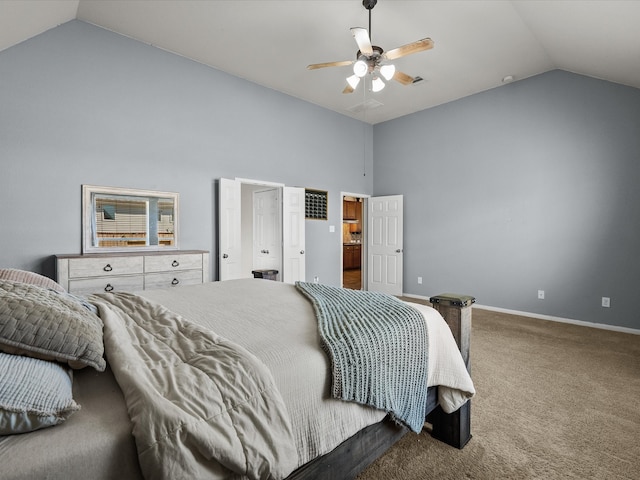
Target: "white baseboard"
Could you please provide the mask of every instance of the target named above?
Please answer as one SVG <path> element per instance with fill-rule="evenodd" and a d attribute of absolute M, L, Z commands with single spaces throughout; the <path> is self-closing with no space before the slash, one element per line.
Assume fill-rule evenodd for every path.
<path fill-rule="evenodd" d="M 406 297 L 419 299 L 429 301 L 430 299 L 430 297 L 429 296 L 425 296 L 412 294 L 403 293 L 402 296 Z"/>
<path fill-rule="evenodd" d="M 632 334 L 636 335 L 640 335 L 640 329 L 636 329 L 612 325 L 589 322 L 546 315 L 513 310 L 478 304 L 474 304 L 472 308 L 475 308 L 509 314 L 528 317 L 538 319 L 571 324 L 587 327 Z M 430 297 L 410 294 L 403 294 L 404 297 L 415 298 L 429 301 Z"/>

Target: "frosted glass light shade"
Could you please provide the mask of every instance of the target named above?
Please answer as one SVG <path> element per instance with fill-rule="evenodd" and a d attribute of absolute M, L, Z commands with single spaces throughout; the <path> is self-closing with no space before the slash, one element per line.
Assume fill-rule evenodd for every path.
<path fill-rule="evenodd" d="M 395 73 L 396 69 L 394 65 L 384 65 L 380 67 L 380 72 L 383 77 L 388 81 L 392 79 Z"/>
<path fill-rule="evenodd" d="M 362 77 L 366 74 L 368 70 L 368 66 L 366 62 L 362 60 L 359 60 L 354 63 L 353 69 L 354 73 L 357 77 Z"/>
<path fill-rule="evenodd" d="M 378 77 L 374 77 L 372 81 L 372 91 L 374 92 L 378 92 L 382 90 L 385 86 L 385 84 L 383 80 Z"/>
<path fill-rule="evenodd" d="M 355 89 L 358 85 L 360 81 L 360 78 L 354 74 L 346 79 L 348 84 L 350 85 L 352 89 Z"/>

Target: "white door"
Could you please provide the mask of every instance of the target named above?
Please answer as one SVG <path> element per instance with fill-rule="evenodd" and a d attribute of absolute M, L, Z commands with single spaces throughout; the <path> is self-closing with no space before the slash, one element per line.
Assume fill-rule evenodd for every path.
<path fill-rule="evenodd" d="M 253 192 L 253 270 L 266 269 L 270 269 L 281 270 L 281 251 L 282 245 L 281 234 L 282 232 L 280 218 L 280 193 L 279 189 L 269 189 L 271 190 Z"/>
<path fill-rule="evenodd" d="M 380 292 L 398 296 L 402 295 L 403 263 L 403 195 L 396 196 L 370 197 L 368 204 L 368 290 Z"/>
<path fill-rule="evenodd" d="M 218 201 L 219 215 L 219 236 L 218 240 L 219 250 L 219 256 L 218 260 L 219 268 L 219 280 L 228 280 L 242 277 L 241 218 L 241 183 L 235 180 L 221 178 L 219 185 L 219 197 Z"/>
<path fill-rule="evenodd" d="M 281 277 L 284 282 L 293 284 L 297 281 L 304 281 L 306 277 L 305 262 L 305 189 L 294 187 L 284 187 L 283 192 L 283 265 L 284 275 Z"/>

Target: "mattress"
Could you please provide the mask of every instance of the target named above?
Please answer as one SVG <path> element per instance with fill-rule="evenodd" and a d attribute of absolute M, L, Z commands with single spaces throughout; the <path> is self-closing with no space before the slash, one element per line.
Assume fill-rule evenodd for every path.
<path fill-rule="evenodd" d="M 291 285 L 259 279 L 243 279 L 189 286 L 164 290 L 150 290 L 139 292 L 141 296 L 161 304 L 184 318 L 203 326 L 249 350 L 268 367 L 283 398 L 293 426 L 299 466 L 330 451 L 358 431 L 383 419 L 387 413 L 367 406 L 330 398 L 330 361 L 321 348 L 316 319 L 311 303 Z M 131 427 L 122 393 L 109 368 L 102 373 L 87 368 L 74 372 L 74 398 L 83 408 L 62 425 L 26 434 L 0 437 L 0 458 L 2 465 L 2 478 L 99 479 L 126 479 L 141 478 Z M 422 306 L 415 306 L 423 312 L 429 328 L 429 385 L 446 385 L 438 389 L 441 400 L 456 408 L 473 394 L 473 385 L 451 334 L 445 322 L 435 310 Z"/>
<path fill-rule="evenodd" d="M 74 371 L 73 396 L 82 408 L 61 425 L 24 434 L 0 436 L 0 475 L 3 480 L 46 479 L 52 480 L 87 479 L 118 479 L 141 478 L 134 439 L 131 435 L 131 426 L 121 391 L 110 369 L 100 373 L 90 368 Z"/>

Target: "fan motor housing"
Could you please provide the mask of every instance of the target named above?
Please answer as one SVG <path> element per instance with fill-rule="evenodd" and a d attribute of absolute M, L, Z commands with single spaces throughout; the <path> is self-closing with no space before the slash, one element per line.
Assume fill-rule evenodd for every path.
<path fill-rule="evenodd" d="M 362 5 L 368 10 L 370 10 L 374 8 L 377 3 L 377 0 L 363 0 Z"/>
<path fill-rule="evenodd" d="M 372 46 L 373 53 L 369 56 L 364 55 L 360 50 L 357 51 L 356 58 L 358 60 L 365 60 L 365 61 L 373 59 L 376 60 L 380 58 L 384 52 L 384 50 L 380 47 L 376 46 Z"/>

